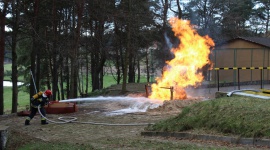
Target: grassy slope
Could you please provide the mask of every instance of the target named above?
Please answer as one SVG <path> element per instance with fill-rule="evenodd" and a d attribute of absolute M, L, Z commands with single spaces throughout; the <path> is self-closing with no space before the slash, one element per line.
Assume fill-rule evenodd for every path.
<path fill-rule="evenodd" d="M 165 120 L 152 126 L 147 128 L 147 130 L 152 131 L 164 131 L 175 132 L 193 130 L 200 130 L 209 131 L 226 135 L 233 135 L 245 137 L 263 137 L 270 138 L 270 115 L 270 101 L 268 100 L 259 99 L 248 97 L 232 96 L 234 97 L 226 97 L 213 100 L 205 101 L 190 106 L 185 108 L 181 114 L 176 117 Z"/>

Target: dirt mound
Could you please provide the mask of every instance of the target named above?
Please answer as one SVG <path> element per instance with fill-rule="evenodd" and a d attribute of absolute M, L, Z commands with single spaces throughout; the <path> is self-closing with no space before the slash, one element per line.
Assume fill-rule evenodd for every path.
<path fill-rule="evenodd" d="M 153 111 L 164 112 L 169 112 L 167 113 L 176 112 L 181 112 L 184 107 L 200 102 L 202 100 L 168 100 L 163 102 L 163 105 L 162 105 L 157 108 L 149 110 L 149 112 L 155 112 Z"/>

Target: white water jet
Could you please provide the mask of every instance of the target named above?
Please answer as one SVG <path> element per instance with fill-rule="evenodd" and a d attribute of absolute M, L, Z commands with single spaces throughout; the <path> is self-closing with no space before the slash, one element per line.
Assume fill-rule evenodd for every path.
<path fill-rule="evenodd" d="M 95 97 L 81 98 L 70 99 L 64 100 L 59 101 L 62 102 L 82 102 L 97 101 L 111 101 L 126 100 L 141 100 L 148 101 L 157 102 L 158 104 L 159 100 L 155 100 L 144 97 L 137 97 L 121 96 L 110 96 L 106 97 L 102 96 L 97 96 L 99 97 Z"/>
<path fill-rule="evenodd" d="M 114 102 L 116 101 L 124 104 L 127 105 L 127 108 L 104 113 L 107 115 L 122 115 L 128 113 L 142 112 L 146 112 L 149 109 L 153 109 L 158 107 L 163 104 L 163 102 L 159 100 L 155 100 L 144 97 L 131 97 L 119 96 L 113 97 L 115 96 L 108 97 L 101 96 L 97 97 L 80 98 L 63 100 L 59 101 L 61 102 L 85 102 L 104 101 L 110 101 Z"/>

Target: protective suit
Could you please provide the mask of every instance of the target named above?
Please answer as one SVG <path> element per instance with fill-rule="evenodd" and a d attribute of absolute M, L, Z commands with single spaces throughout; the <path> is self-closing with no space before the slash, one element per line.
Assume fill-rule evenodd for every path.
<path fill-rule="evenodd" d="M 44 108 L 44 107 L 49 101 L 49 99 L 52 94 L 53 93 L 49 90 L 44 91 L 46 92 L 38 92 L 37 94 L 33 95 L 31 99 L 30 98 L 31 104 L 31 111 L 30 115 L 26 118 L 25 123 L 25 125 L 30 125 L 30 120 L 35 116 L 38 111 L 38 107 L 40 104 L 40 111 L 43 116 L 44 116 L 43 118 L 41 115 L 41 123 L 42 125 L 49 124 L 46 121 L 46 119 L 44 117 L 46 117 L 46 112 Z"/>

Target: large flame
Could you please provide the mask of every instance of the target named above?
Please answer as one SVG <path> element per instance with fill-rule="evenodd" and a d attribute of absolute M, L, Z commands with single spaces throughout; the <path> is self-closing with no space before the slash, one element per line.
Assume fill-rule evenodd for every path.
<path fill-rule="evenodd" d="M 200 85 L 204 78 L 201 71 L 198 71 L 207 64 L 212 65 L 209 59 L 209 55 L 211 52 L 210 47 L 214 46 L 214 42 L 210 37 L 206 36 L 203 37 L 198 34 L 195 29 L 193 29 L 189 21 L 185 20 L 180 20 L 176 18 L 171 18 L 170 23 L 175 36 L 180 40 L 180 45 L 176 48 L 171 49 L 171 51 L 174 55 L 174 59 L 166 62 L 167 65 L 164 67 L 162 77 L 156 78 L 156 84 L 152 84 L 151 88 L 152 92 L 149 98 L 154 99 L 166 100 L 170 100 L 173 93 L 173 99 L 186 99 L 187 97 L 186 93 L 184 88 L 188 86 L 195 86 Z"/>

